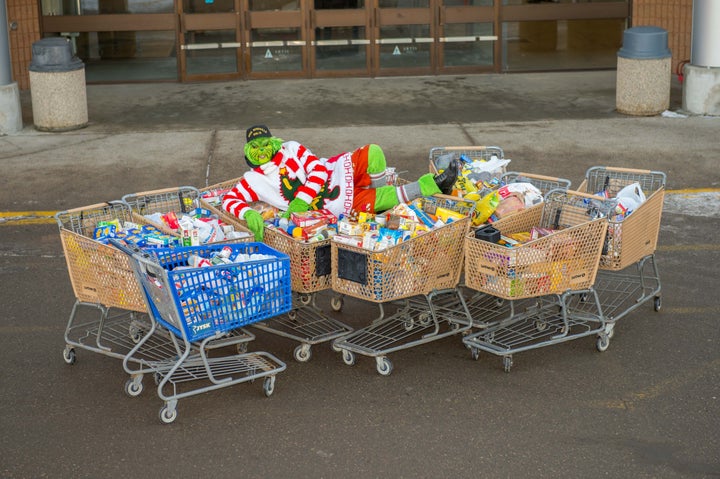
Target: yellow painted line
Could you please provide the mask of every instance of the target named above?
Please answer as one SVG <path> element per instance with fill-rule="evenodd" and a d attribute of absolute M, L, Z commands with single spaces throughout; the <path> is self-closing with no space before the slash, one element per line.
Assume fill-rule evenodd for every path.
<path fill-rule="evenodd" d="M 56 211 L 20 211 L 18 212 L 0 212 L 0 225 L 40 224 L 48 224 L 55 223 L 54 215 L 58 212 Z"/>
<path fill-rule="evenodd" d="M 633 410 L 645 401 L 651 400 L 670 392 L 682 389 L 686 389 L 687 384 L 698 381 L 704 376 L 710 373 L 715 374 L 715 370 L 720 367 L 720 358 L 711 362 L 703 364 L 695 365 L 691 368 L 685 368 L 681 374 L 670 377 L 656 384 L 647 387 L 638 391 L 630 392 L 619 399 L 591 401 L 591 405 L 598 407 L 609 409 L 618 409 Z"/>

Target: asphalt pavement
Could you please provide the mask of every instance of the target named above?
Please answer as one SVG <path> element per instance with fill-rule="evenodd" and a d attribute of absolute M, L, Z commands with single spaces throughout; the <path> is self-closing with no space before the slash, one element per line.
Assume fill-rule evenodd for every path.
<path fill-rule="evenodd" d="M 319 477 L 575 477 L 700 478 L 720 477 L 720 341 L 717 258 L 720 221 L 719 118 L 682 115 L 682 85 L 673 80 L 668 113 L 649 117 L 626 116 L 615 112 L 615 71 L 365 79 L 278 80 L 189 84 L 88 85 L 88 127 L 62 133 L 38 132 L 32 125 L 31 92 L 22 92 L 24 130 L 0 139 L 0 280 L 2 359 L 0 377 L 1 477 Z M 123 390 L 127 377 L 120 360 L 80 349 L 72 367 L 63 361 L 64 331 L 75 300 L 53 213 L 118 199 L 126 194 L 184 185 L 202 187 L 239 176 L 246 169 L 241 155 L 247 126 L 266 123 L 277 137 L 299 141 L 326 157 L 372 142 L 382 146 L 390 163 L 410 179 L 428 171 L 428 151 L 435 146 L 495 145 L 503 148 L 510 170 L 566 178 L 578 187 L 590 166 L 608 166 L 665 172 L 668 180 L 655 259 L 661 280 L 659 312 L 653 293 L 618 322 L 608 350 L 599 353 L 593 336 L 515 354 L 511 372 L 504 372 L 501 357 L 483 352 L 475 362 L 459 334 L 388 354 L 395 368 L 390 376 L 379 376 L 373 359 L 361 355 L 350 368 L 326 342 L 312 346 L 312 359 L 300 363 L 292 357 L 298 342 L 257 330 L 250 351 L 269 351 L 286 363 L 271 397 L 264 397 L 261 380 L 179 400 L 177 421 L 163 426 L 157 416 L 162 403 L 149 376 L 139 397 L 127 397 Z M 348 298 L 338 313 L 329 307 L 330 291 L 318 293 L 317 303 L 331 316 L 359 330 L 379 314 L 375 303 Z"/>

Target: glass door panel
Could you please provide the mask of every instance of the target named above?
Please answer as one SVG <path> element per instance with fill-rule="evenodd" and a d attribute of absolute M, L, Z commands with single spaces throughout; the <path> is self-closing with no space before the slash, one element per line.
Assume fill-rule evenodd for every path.
<path fill-rule="evenodd" d="M 429 0 L 378 0 L 378 8 L 375 13 L 377 29 L 376 66 L 375 73 L 410 74 L 431 73 L 433 66 L 433 58 L 435 49 L 434 28 L 435 21 Z"/>
<path fill-rule="evenodd" d="M 181 34 L 180 40 L 181 60 L 181 76 L 182 80 L 227 79 L 238 78 L 241 74 L 238 63 L 239 52 L 242 44 L 238 41 L 237 14 L 237 6 L 234 0 L 182 0 L 180 15 L 180 22 Z"/>
<path fill-rule="evenodd" d="M 291 1 L 285 0 L 249 0 L 249 8 L 247 16 L 245 36 L 248 49 L 247 65 L 248 73 L 253 77 L 296 77 L 305 75 L 307 71 L 307 29 L 302 27 L 306 24 L 307 12 L 302 9 L 302 2 L 298 0 Z"/>
<path fill-rule="evenodd" d="M 365 0 L 315 0 L 311 18 L 311 26 L 314 37 L 313 46 L 312 69 L 321 76 L 325 76 L 331 73 L 337 75 L 364 75 L 369 73 L 369 54 L 371 42 L 370 38 L 371 30 L 369 26 L 369 15 Z"/>
<path fill-rule="evenodd" d="M 489 70 L 494 68 L 495 46 L 497 38 L 494 33 L 495 13 L 492 0 L 443 0 L 440 7 L 439 24 L 439 70 L 449 70 L 458 69 L 467 71 L 480 70 Z"/>

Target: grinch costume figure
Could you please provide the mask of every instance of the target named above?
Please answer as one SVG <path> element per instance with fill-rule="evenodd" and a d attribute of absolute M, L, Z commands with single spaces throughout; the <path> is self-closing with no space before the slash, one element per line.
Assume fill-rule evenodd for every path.
<path fill-rule="evenodd" d="M 245 221 L 257 240 L 262 241 L 264 229 L 264 221 L 260 214 L 251 208 L 250 203 L 262 201 L 283 211 L 283 216 L 288 217 L 294 212 L 304 212 L 310 210 L 327 209 L 337 216 L 349 214 L 353 211 L 374 213 L 387 210 L 402 202 L 408 202 L 418 197 L 451 192 L 460 168 L 459 160 L 454 160 L 443 173 L 436 175 L 430 173 L 420 177 L 417 181 L 400 186 L 387 185 L 385 180 L 386 162 L 383 150 L 373 143 L 329 158 L 319 158 L 309 149 L 296 141 L 285 141 L 272 135 L 267 126 L 257 125 L 247 129 L 244 157 L 251 169 L 245 173 L 237 184 L 224 196 L 222 205 L 224 210 Z"/>

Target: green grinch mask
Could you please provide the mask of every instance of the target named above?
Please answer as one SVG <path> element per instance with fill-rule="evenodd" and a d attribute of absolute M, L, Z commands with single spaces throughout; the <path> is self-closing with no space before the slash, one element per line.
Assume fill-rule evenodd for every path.
<path fill-rule="evenodd" d="M 275 137 L 258 137 L 246 143 L 244 149 L 246 160 L 254 167 L 260 166 L 270 161 L 276 153 L 280 150 L 283 140 Z"/>

